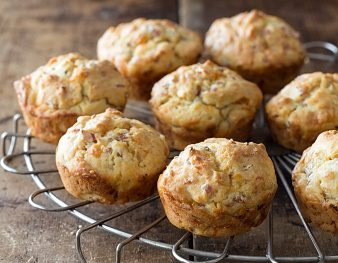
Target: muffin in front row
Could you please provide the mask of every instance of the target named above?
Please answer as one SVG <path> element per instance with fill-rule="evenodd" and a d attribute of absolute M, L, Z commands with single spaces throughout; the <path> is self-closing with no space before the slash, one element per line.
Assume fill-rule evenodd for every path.
<path fill-rule="evenodd" d="M 269 15 L 257 10 L 251 10 L 253 11 L 241 13 L 231 18 L 222 18 L 214 21 L 206 35 L 205 41 L 206 53 L 212 60 L 221 65 L 227 66 L 236 71 L 243 77 L 248 80 L 254 82 L 262 89 L 263 93 L 273 94 L 277 93 L 280 89 L 296 77 L 305 60 L 305 51 L 299 39 L 299 35 L 291 26 L 281 19 L 277 17 Z"/>
<path fill-rule="evenodd" d="M 316 73 L 304 74 L 298 77 L 284 88 L 266 104 L 266 113 L 271 132 L 278 143 L 286 148 L 301 152 L 311 145 L 316 139 L 319 134 L 324 131 L 338 128 L 338 74 L 315 72 Z"/>
<path fill-rule="evenodd" d="M 277 188 L 277 182 L 273 164 L 267 153 L 263 144 L 247 143 L 242 143 L 222 138 L 212 138 L 199 143 L 190 145 L 176 157 L 171 162 L 158 180 L 158 191 L 166 214 L 170 222 L 177 227 L 184 229 L 198 235 L 211 237 L 230 236 L 246 232 L 262 223 L 266 217 Z"/>
<path fill-rule="evenodd" d="M 338 130 L 330 130 L 320 134 L 313 145 L 306 150 L 304 152 L 300 160 L 295 167 L 292 174 L 292 178 L 295 192 L 299 203 L 303 213 L 308 220 L 315 225 L 326 231 L 338 234 Z"/>
<path fill-rule="evenodd" d="M 78 116 L 96 114 L 104 111 L 111 106 L 122 111 L 127 101 L 128 91 L 130 88 L 130 84 L 115 68 L 112 63 L 106 60 L 101 61 L 93 60 L 89 60 L 76 53 L 71 53 L 51 58 L 47 64 L 37 69 L 37 70 L 15 82 L 14 86 L 17 93 L 18 101 L 26 123 L 31 130 L 31 134 L 49 143 L 57 144 L 59 139 L 67 130 L 71 126 L 75 123 Z"/>
<path fill-rule="evenodd" d="M 164 136 L 149 126 L 139 121 L 123 117 L 121 112 L 113 109 L 108 109 L 103 113 L 96 115 L 79 117 L 77 121 L 60 140 L 56 152 L 56 164 L 63 183 L 67 191 L 74 196 L 81 199 L 95 201 L 107 204 L 123 203 L 141 200 L 152 194 L 155 189 L 158 177 L 165 167 L 169 150 Z"/>
<path fill-rule="evenodd" d="M 262 100 L 262 94 L 259 88 L 255 84 L 245 80 L 232 70 L 217 65 L 209 61 L 202 64 L 197 64 L 189 66 L 185 66 L 166 76 L 154 85 L 150 102 L 152 111 L 154 112 L 156 119 L 156 126 L 166 137 L 171 147 L 177 149 L 181 150 L 191 143 L 196 143 L 211 137 L 220 137 L 231 138 L 235 140 L 244 141 L 248 138 L 256 112 L 259 107 Z"/>
<path fill-rule="evenodd" d="M 136 99 L 147 100 L 149 99 L 152 87 L 155 82 L 168 73 L 172 72 L 182 65 L 189 65 L 197 62 L 203 47 L 202 41 L 198 34 L 171 21 L 162 19 L 149 19 L 139 18 L 128 23 L 124 23 L 108 29 L 98 41 L 97 52 L 99 59 L 108 59 L 114 64 L 121 74 L 128 78 L 133 85 L 131 96 Z"/>

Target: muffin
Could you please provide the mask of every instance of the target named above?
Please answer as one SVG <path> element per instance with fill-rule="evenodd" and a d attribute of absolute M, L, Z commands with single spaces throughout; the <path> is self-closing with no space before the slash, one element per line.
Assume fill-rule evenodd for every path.
<path fill-rule="evenodd" d="M 280 18 L 268 15 L 258 10 L 242 13 L 230 18 L 222 18 L 214 21 L 206 35 L 205 43 L 206 53 L 213 60 L 221 65 L 227 66 L 233 69 L 246 79 L 255 82 L 262 89 L 263 93 L 275 94 L 284 86 L 296 77 L 305 60 L 305 51 L 299 39 L 299 35 L 293 28 Z"/>
<path fill-rule="evenodd" d="M 212 138 L 200 143 L 187 146 L 179 156 L 174 158 L 160 177 L 158 181 L 158 191 L 166 214 L 170 222 L 177 227 L 184 229 L 198 235 L 210 237 L 231 236 L 246 232 L 262 223 L 266 217 L 277 188 L 276 178 L 273 164 L 268 155 L 263 144 L 247 143 L 242 143 L 222 138 Z"/>
<path fill-rule="evenodd" d="M 121 112 L 113 109 L 108 109 L 103 113 L 96 115 L 79 117 L 77 121 L 60 140 L 56 152 L 56 164 L 66 190 L 75 197 L 85 200 L 91 200 L 107 204 L 124 203 L 144 199 L 153 193 L 159 175 L 165 167 L 169 151 L 164 136 L 149 126 L 139 121 L 122 117 Z"/>
<path fill-rule="evenodd" d="M 26 123 L 31 130 L 31 134 L 49 143 L 57 144 L 59 139 L 66 131 L 71 126 L 75 123 L 78 116 L 95 114 L 105 111 L 106 108 L 113 107 L 119 110 L 123 110 L 125 106 L 130 85 L 128 81 L 116 70 L 112 63 L 106 60 L 102 61 L 93 60 L 89 60 L 75 53 L 68 54 L 51 58 L 47 64 L 39 68 L 32 73 L 15 82 L 14 86 L 17 93 L 18 101 Z"/>
<path fill-rule="evenodd" d="M 188 65 L 197 62 L 203 47 L 201 38 L 195 33 L 168 20 L 153 19 L 147 20 L 143 18 L 138 18 L 129 23 L 124 23 L 114 27 L 110 27 L 98 41 L 97 51 L 99 59 L 107 59 L 113 62 L 117 69 L 126 77 L 130 80 L 133 85 L 131 94 L 133 98 L 144 100 L 149 100 L 151 89 L 154 83 L 166 74 L 171 72 L 183 65 Z"/>
<path fill-rule="evenodd" d="M 298 77 L 284 88 L 266 104 L 266 113 L 271 132 L 273 136 L 278 143 L 286 148 L 301 152 L 312 144 L 320 133 L 327 130 L 337 129 L 338 125 L 338 74 L 333 74 L 317 72 L 309 74 L 304 74 Z"/>
<path fill-rule="evenodd" d="M 152 110 L 155 115 L 158 130 L 162 132 L 166 137 L 171 147 L 182 150 L 189 144 L 200 142 L 207 138 L 214 137 L 222 137 L 231 138 L 235 140 L 244 141 L 248 138 L 256 112 L 259 107 L 262 100 L 262 94 L 259 88 L 255 84 L 245 80 L 233 71 L 224 67 L 218 66 L 210 61 L 208 61 L 203 64 L 197 64 L 189 66 L 184 66 L 172 73 L 166 76 L 154 85 L 150 102 Z"/>
<path fill-rule="evenodd" d="M 326 231 L 338 234 L 338 130 L 330 130 L 320 134 L 313 145 L 306 150 L 304 152 L 300 160 L 295 167 L 292 174 L 293 183 L 295 192 L 302 211 L 306 218 L 315 225 Z"/>

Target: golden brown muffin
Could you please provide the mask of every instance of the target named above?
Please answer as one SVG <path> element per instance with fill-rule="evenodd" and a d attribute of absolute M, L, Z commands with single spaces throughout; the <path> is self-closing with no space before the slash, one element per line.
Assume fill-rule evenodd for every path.
<path fill-rule="evenodd" d="M 167 216 L 170 222 L 177 227 L 187 230 L 197 235 L 213 237 L 220 236 L 230 236 L 246 232 L 262 223 L 268 213 L 273 198 L 277 188 L 276 178 L 273 164 L 268 156 L 263 144 L 247 143 L 241 143 L 222 138 L 212 138 L 199 143 L 188 146 L 179 156 L 174 158 L 160 177 L 158 181 L 158 191 Z"/>
<path fill-rule="evenodd" d="M 152 194 L 159 175 L 165 167 L 169 151 L 164 136 L 149 126 L 139 121 L 122 117 L 121 112 L 112 109 L 108 109 L 103 113 L 96 115 L 79 117 L 77 121 L 60 140 L 56 152 L 56 164 L 63 183 L 67 191 L 74 196 L 84 200 L 92 200 L 107 204 L 122 203 L 140 200 Z"/>
<path fill-rule="evenodd" d="M 296 151 L 301 152 L 312 144 L 320 133 L 327 130 L 338 128 L 338 74 L 333 74 L 316 72 L 309 74 L 304 74 L 298 77 L 283 89 L 267 103 L 266 108 L 267 117 L 272 134 L 278 143 L 285 147 Z"/>
<path fill-rule="evenodd" d="M 218 66 L 210 61 L 208 61 L 203 64 L 197 64 L 189 66 L 185 66 L 166 76 L 154 85 L 150 102 L 153 111 L 156 117 L 157 123 L 157 127 L 166 137 L 171 147 L 182 150 L 189 144 L 199 142 L 211 137 L 220 137 L 231 138 L 235 140 L 245 141 L 248 138 L 256 111 L 259 107 L 262 99 L 262 93 L 255 84 L 245 80 L 233 71 L 224 67 Z"/>
<path fill-rule="evenodd" d="M 292 174 L 294 189 L 299 203 L 303 213 L 307 219 L 315 225 L 326 231 L 338 234 L 338 130 L 332 130 L 321 133 L 313 145 L 306 150 L 304 152 L 300 160 L 295 167 Z"/>
<path fill-rule="evenodd" d="M 222 18 L 214 21 L 206 35 L 205 44 L 207 54 L 216 62 L 221 65 L 227 66 L 235 70 L 246 79 L 255 82 L 262 89 L 263 93 L 275 94 L 284 86 L 296 77 L 304 62 L 305 56 L 305 51 L 299 39 L 298 34 L 293 28 L 280 18 L 268 15 L 258 10 L 242 13 L 230 18 Z"/>
<path fill-rule="evenodd" d="M 129 83 L 115 68 L 112 63 L 106 60 L 102 61 L 93 60 L 89 60 L 76 53 L 70 53 L 68 54 L 51 58 L 47 64 L 39 68 L 32 73 L 15 82 L 14 86 L 16 90 L 20 107 L 26 122 L 30 128 L 33 135 L 47 142 L 57 144 L 59 139 L 66 131 L 71 126 L 75 123 L 78 116 L 95 114 L 102 112 L 107 108 L 113 107 L 122 111 L 127 101 L 128 91 L 130 87 Z"/>
<path fill-rule="evenodd" d="M 99 59 L 107 59 L 113 62 L 119 71 L 130 80 L 133 85 L 132 96 L 137 99 L 148 100 L 150 96 L 151 89 L 155 81 L 183 65 L 188 65 L 197 62 L 203 47 L 201 38 L 195 33 L 168 20 L 150 19 L 138 18 L 129 23 L 124 23 L 114 27 L 110 27 L 98 41 L 97 51 Z"/>

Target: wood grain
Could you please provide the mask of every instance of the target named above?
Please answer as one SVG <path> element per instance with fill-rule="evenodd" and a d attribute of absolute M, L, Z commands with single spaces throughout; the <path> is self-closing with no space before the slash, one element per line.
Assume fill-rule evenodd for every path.
<path fill-rule="evenodd" d="M 46 62 L 49 57 L 71 51 L 77 51 L 88 57 L 96 57 L 96 41 L 108 26 L 142 16 L 149 18 L 170 18 L 196 30 L 203 34 L 214 19 L 224 16 L 230 16 L 242 11 L 257 8 L 282 17 L 300 31 L 304 41 L 317 40 L 325 40 L 338 44 L 338 21 L 335 14 L 338 9 L 338 1 L 328 0 L 320 2 L 314 0 L 304 1 L 260 0 L 256 1 L 242 0 L 183 0 L 179 1 L 180 11 L 176 0 L 136 0 L 113 1 L 103 0 L 80 0 L 76 1 L 58 0 L 14 0 L 0 2 L 0 106 L 0 132 L 10 129 L 12 125 L 9 117 L 18 110 L 12 84 L 14 80 L 32 71 L 37 67 Z M 86 224 L 66 213 L 48 213 L 37 210 L 29 206 L 26 198 L 37 188 L 29 177 L 10 174 L 0 171 L 0 262 L 78 262 L 75 251 L 75 234 L 77 226 Z M 276 255 L 301 255 L 315 253 L 286 194 L 281 187 L 273 206 L 275 217 L 275 245 L 274 250 Z M 114 255 L 114 247 L 121 239 L 96 229 L 85 234 L 84 239 L 85 253 L 90 262 L 112 262 Z M 266 255 L 266 222 L 260 227 L 249 234 L 237 237 L 230 253 Z M 139 244 L 134 242 L 124 249 L 123 262 L 174 262 L 170 252 Z M 122 229 L 129 229 L 136 231 L 164 213 L 159 202 L 109 223 Z M 169 221 L 165 221 L 148 233 L 148 237 L 157 237 L 167 242 L 176 242 L 183 232 L 170 226 Z M 315 229 L 315 234 L 325 252 L 331 254 L 338 251 L 338 239 Z M 224 239 L 213 240 L 202 238 L 197 241 L 198 248 L 214 251 L 221 251 L 225 243 Z M 82 209 L 99 219 L 119 208 L 96 205 Z M 57 173 L 43 176 L 48 186 L 62 185 Z M 39 163 L 39 167 L 52 167 L 54 162 L 48 155 L 36 159 Z M 35 141 L 33 147 L 53 150 L 52 146 Z M 61 191 L 60 195 L 71 202 L 77 202 Z M 126 115 L 135 116 L 132 110 L 128 109 Z M 315 65 L 310 65 L 306 70 L 312 70 Z M 40 199 L 42 203 L 49 204 L 46 200 Z M 337 70 L 331 66 L 328 70 Z M 152 121 L 148 117 L 144 121 Z M 16 164 L 22 165 L 22 160 Z"/>

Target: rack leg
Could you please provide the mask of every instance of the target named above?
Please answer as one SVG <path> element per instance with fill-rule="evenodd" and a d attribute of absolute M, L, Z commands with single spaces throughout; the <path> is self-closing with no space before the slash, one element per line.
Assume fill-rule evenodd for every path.
<path fill-rule="evenodd" d="M 193 233 L 193 235 L 191 235 L 188 241 L 188 247 L 192 249 L 195 249 L 196 247 L 196 237 Z M 195 256 L 189 255 L 189 260 L 193 261 L 197 261 L 197 257 Z"/>

